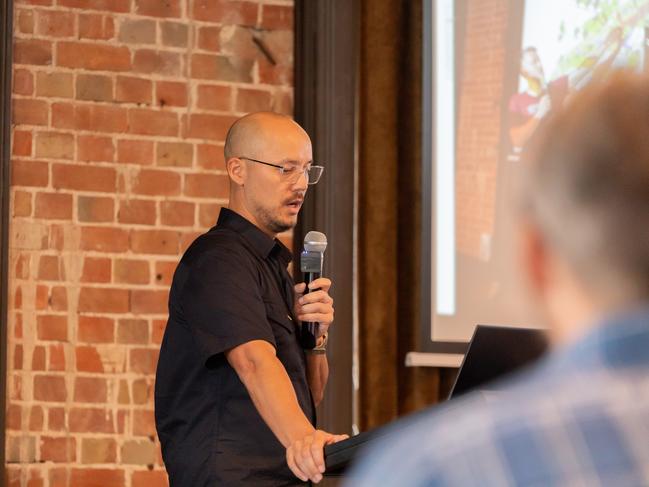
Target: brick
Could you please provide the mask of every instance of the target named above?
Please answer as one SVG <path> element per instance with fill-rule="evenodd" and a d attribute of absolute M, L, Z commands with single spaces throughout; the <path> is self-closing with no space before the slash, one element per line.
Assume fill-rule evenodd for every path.
<path fill-rule="evenodd" d="M 125 474 L 123 470 L 117 469 L 80 468 L 72 468 L 70 478 L 70 486 L 97 487 L 123 487 L 125 485 Z"/>
<path fill-rule="evenodd" d="M 86 282 L 107 283 L 111 281 L 111 260 L 107 258 L 86 257 L 84 260 L 81 282 Z"/>
<path fill-rule="evenodd" d="M 205 169 L 219 169 L 224 170 L 226 169 L 224 157 L 224 149 L 222 144 L 199 144 L 197 148 L 197 162 L 199 166 Z"/>
<path fill-rule="evenodd" d="M 92 346 L 78 346 L 75 348 L 76 366 L 76 370 L 82 372 L 103 373 L 104 369 L 101 358 L 96 347 Z"/>
<path fill-rule="evenodd" d="M 49 353 L 49 357 L 48 370 L 53 371 L 63 371 L 66 369 L 66 365 L 65 352 L 62 344 L 56 344 L 48 346 Z"/>
<path fill-rule="evenodd" d="M 13 93 L 24 95 L 32 95 L 34 90 L 34 79 L 33 74 L 29 71 L 25 69 L 15 69 L 13 75 Z"/>
<path fill-rule="evenodd" d="M 126 380 L 120 380 L 118 393 L 117 400 L 118 404 L 130 404 L 130 399 L 128 387 Z"/>
<path fill-rule="evenodd" d="M 49 402 L 65 402 L 67 398 L 67 391 L 64 377 L 59 376 L 45 375 L 36 375 L 34 379 L 33 389 L 34 399 L 38 401 Z"/>
<path fill-rule="evenodd" d="M 199 27 L 198 32 L 198 48 L 209 51 L 218 52 L 220 49 L 220 32 L 221 28 L 218 26 L 213 26 L 205 26 Z"/>
<path fill-rule="evenodd" d="M 20 99 L 13 99 L 12 108 L 12 123 L 19 125 L 23 124 L 32 125 L 48 125 L 48 103 L 42 100 L 30 99 Z"/>
<path fill-rule="evenodd" d="M 272 111 L 289 116 L 292 116 L 294 112 L 292 92 L 289 90 L 275 91 L 273 98 L 271 109 Z"/>
<path fill-rule="evenodd" d="M 83 438 L 81 441 L 81 463 L 88 464 L 116 463 L 117 455 L 117 445 L 115 440 L 111 438 Z"/>
<path fill-rule="evenodd" d="M 40 132 L 36 134 L 35 153 L 36 157 L 41 157 L 57 159 L 72 159 L 74 155 L 74 137 L 72 134 L 52 132 Z"/>
<path fill-rule="evenodd" d="M 77 214 L 79 222 L 110 222 L 114 221 L 114 200 L 111 198 L 95 197 L 79 195 L 77 198 Z"/>
<path fill-rule="evenodd" d="M 180 17 L 181 13 L 181 4 L 180 0 L 135 0 L 135 10 L 137 14 L 156 17 Z"/>
<path fill-rule="evenodd" d="M 82 161 L 99 161 L 112 162 L 114 158 L 114 148 L 112 139 L 108 137 L 89 135 L 79 135 L 77 139 L 77 160 Z"/>
<path fill-rule="evenodd" d="M 185 195 L 194 197 L 215 198 L 227 198 L 229 191 L 229 178 L 224 175 L 200 174 L 186 174 L 184 190 Z"/>
<path fill-rule="evenodd" d="M 113 38 L 115 34 L 114 21 L 112 17 L 110 16 L 94 14 L 79 14 L 79 37 L 83 39 L 84 38 L 102 40 L 108 40 Z"/>
<path fill-rule="evenodd" d="M 35 431 L 39 432 L 43 430 L 44 415 L 43 408 L 39 406 L 34 406 L 30 408 L 29 421 L 29 427 L 28 425 L 30 431 Z"/>
<path fill-rule="evenodd" d="M 14 370 L 22 370 L 23 368 L 23 350 L 22 345 L 19 344 L 14 347 L 13 363 L 14 365 Z"/>
<path fill-rule="evenodd" d="M 156 224 L 156 205 L 154 201 L 148 200 L 140 200 L 131 199 L 120 201 L 117 219 L 121 223 L 141 224 L 152 225 Z"/>
<path fill-rule="evenodd" d="M 41 437 L 40 450 L 40 461 L 50 461 L 58 463 L 68 463 L 76 461 L 76 441 L 74 438 L 62 437 Z"/>
<path fill-rule="evenodd" d="M 110 288 L 100 288 L 82 287 L 80 291 L 78 308 L 80 312 L 107 313 L 123 313 L 129 311 L 129 295 L 127 290 Z"/>
<path fill-rule="evenodd" d="M 98 132 L 124 132 L 128 129 L 127 112 L 122 107 L 97 105 L 72 105 L 64 103 L 54 103 L 52 106 L 52 125 L 58 128 L 69 129 L 86 130 Z"/>
<path fill-rule="evenodd" d="M 143 260 L 125 259 L 115 259 L 114 273 L 115 283 L 136 284 L 148 284 L 150 280 L 150 271 L 148 261 Z"/>
<path fill-rule="evenodd" d="M 55 193 L 48 193 L 38 192 L 35 197 L 35 218 L 54 219 L 61 219 L 72 220 L 72 207 L 73 199 L 71 194 Z"/>
<path fill-rule="evenodd" d="M 37 336 L 39 340 L 54 341 L 67 341 L 67 329 L 68 325 L 66 316 L 54 315 L 43 315 L 37 317 Z"/>
<path fill-rule="evenodd" d="M 51 309 L 54 311 L 67 311 L 67 288 L 64 286 L 54 286 L 51 291 L 50 300 Z"/>
<path fill-rule="evenodd" d="M 226 111 L 231 110 L 232 102 L 232 92 L 231 88 L 227 86 L 209 85 L 199 85 L 197 89 L 197 107 L 203 109 L 209 110 Z"/>
<path fill-rule="evenodd" d="M 21 430 L 21 423 L 22 411 L 20 406 L 15 404 L 10 404 L 7 409 L 6 414 L 6 428 L 9 430 Z"/>
<path fill-rule="evenodd" d="M 117 71 L 127 71 L 131 69 L 131 59 L 129 49 L 123 46 L 118 46 L 95 44 L 80 42 L 70 42 L 64 41 L 57 44 L 57 64 L 61 66 L 72 68 L 78 68 L 90 70 Z"/>
<path fill-rule="evenodd" d="M 135 51 L 133 59 L 133 71 L 140 73 L 165 75 L 170 76 L 181 76 L 181 59 L 180 54 L 166 51 L 158 51 L 150 49 L 140 49 Z"/>
<path fill-rule="evenodd" d="M 58 0 L 57 3 L 60 6 L 90 10 L 109 11 L 119 13 L 126 13 L 130 11 L 130 0 Z"/>
<path fill-rule="evenodd" d="M 117 336 L 117 343 L 124 344 L 139 344 L 144 345 L 148 344 L 149 339 L 148 324 L 146 320 L 134 319 L 123 319 L 118 321 Z"/>
<path fill-rule="evenodd" d="M 188 88 L 187 84 L 179 82 L 158 81 L 156 84 L 156 98 L 157 104 L 163 107 L 166 106 L 178 106 L 182 107 L 187 106 L 188 94 L 187 95 Z"/>
<path fill-rule="evenodd" d="M 44 187 L 48 185 L 49 177 L 49 172 L 48 163 L 40 161 L 26 160 L 11 160 L 11 182 L 12 186 L 21 186 Z"/>
<path fill-rule="evenodd" d="M 69 98 L 73 97 L 73 77 L 71 73 L 63 73 L 55 72 L 51 73 L 43 72 L 38 72 L 36 78 L 36 95 L 44 97 L 54 97 Z"/>
<path fill-rule="evenodd" d="M 178 232 L 163 230 L 134 230 L 131 232 L 130 247 L 133 252 L 145 254 L 174 255 L 178 255 L 179 237 Z"/>
<path fill-rule="evenodd" d="M 145 436 L 150 438 L 156 436 L 155 421 L 153 411 L 137 409 L 133 411 L 133 436 Z"/>
<path fill-rule="evenodd" d="M 93 101 L 113 101 L 113 83 L 110 77 L 103 75 L 96 75 L 78 74 L 76 82 L 76 98 L 80 100 Z"/>
<path fill-rule="evenodd" d="M 52 65 L 52 44 L 50 41 L 29 39 L 14 39 L 13 56 L 13 60 L 15 64 L 44 65 Z"/>
<path fill-rule="evenodd" d="M 272 97 L 270 92 L 265 90 L 249 89 L 240 89 L 237 90 L 235 111 L 245 113 L 260 111 L 271 111 Z"/>
<path fill-rule="evenodd" d="M 93 343 L 110 343 L 114 341 L 114 320 L 109 318 L 89 316 L 80 316 L 78 324 L 78 340 L 82 342 Z"/>
<path fill-rule="evenodd" d="M 14 277 L 17 279 L 28 279 L 30 276 L 30 255 L 25 253 L 26 254 L 17 254 L 15 270 Z"/>
<path fill-rule="evenodd" d="M 186 167 L 191 167 L 193 160 L 193 144 L 174 142 L 159 142 L 157 145 L 157 150 L 156 165 L 161 166 Z"/>
<path fill-rule="evenodd" d="M 46 370 L 46 350 L 44 346 L 35 346 L 32 355 L 32 371 L 42 371 Z"/>
<path fill-rule="evenodd" d="M 130 109 L 128 113 L 129 121 L 129 132 L 134 134 L 149 135 L 177 136 L 179 128 L 178 116 L 175 113 L 144 109 Z"/>
<path fill-rule="evenodd" d="M 113 193 L 116 189 L 116 172 L 114 168 L 85 165 L 67 164 L 52 164 L 52 184 L 55 189 L 66 189 L 84 191 L 92 191 Z"/>
<path fill-rule="evenodd" d="M 187 24 L 180 22 L 162 22 L 160 23 L 163 45 L 171 47 L 187 47 L 188 41 L 188 34 L 189 30 Z"/>
<path fill-rule="evenodd" d="M 168 290 L 132 290 L 130 299 L 131 309 L 132 313 L 159 314 L 166 314 L 168 311 Z"/>
<path fill-rule="evenodd" d="M 36 33 L 43 36 L 52 37 L 72 37 L 74 33 L 75 16 L 72 12 L 39 10 L 37 16 L 36 29 Z"/>
<path fill-rule="evenodd" d="M 195 217 L 195 203 L 176 201 L 162 201 L 160 204 L 161 222 L 163 225 L 176 226 L 187 226 L 191 227 L 194 225 Z"/>
<path fill-rule="evenodd" d="M 185 134 L 189 138 L 210 139 L 220 141 L 224 141 L 230 126 L 236 121 L 235 117 L 223 115 L 201 114 L 193 114 L 188 116 L 183 116 L 183 125 Z"/>
<path fill-rule="evenodd" d="M 172 279 L 177 266 L 177 261 L 158 261 L 155 265 L 155 280 L 157 284 L 167 286 L 171 285 Z"/>
<path fill-rule="evenodd" d="M 113 423 L 113 413 L 110 409 L 88 408 L 71 408 L 69 415 L 69 423 L 70 431 L 74 433 L 80 432 L 83 433 L 114 433 L 115 429 Z"/>
<path fill-rule="evenodd" d="M 48 286 L 38 285 L 36 292 L 36 309 L 41 310 L 46 309 L 48 305 L 49 294 L 48 293 Z"/>
<path fill-rule="evenodd" d="M 117 141 L 117 162 L 132 163 L 144 165 L 150 165 L 153 161 L 153 150 L 154 146 L 152 142 L 140 140 L 129 140 L 123 139 Z"/>
<path fill-rule="evenodd" d="M 16 11 L 15 24 L 17 28 L 18 32 L 25 34 L 33 34 L 35 25 L 34 12 L 33 10 L 21 9 Z"/>
<path fill-rule="evenodd" d="M 259 80 L 261 84 L 284 85 L 293 85 L 293 65 L 279 64 L 273 66 L 267 62 L 259 62 Z"/>
<path fill-rule="evenodd" d="M 191 60 L 191 78 L 214 80 L 231 82 L 253 83 L 252 72 L 254 61 L 245 59 L 231 59 L 225 56 L 220 55 L 202 54 L 193 54 Z"/>
<path fill-rule="evenodd" d="M 253 26 L 257 25 L 258 9 L 258 4 L 254 2 L 246 1 L 212 0 L 194 0 L 191 14 L 194 19 L 219 23 L 224 24 L 231 24 Z"/>
<path fill-rule="evenodd" d="M 124 19 L 120 26 L 119 41 L 129 44 L 147 44 L 155 43 L 156 39 L 156 21 L 145 19 Z"/>
<path fill-rule="evenodd" d="M 153 89 L 153 85 L 150 80 L 141 78 L 117 76 L 116 95 L 116 101 L 151 104 Z"/>
<path fill-rule="evenodd" d="M 214 203 L 201 203 L 199 206 L 199 226 L 206 228 L 210 228 L 216 224 L 217 218 L 220 212 L 222 205 Z"/>
<path fill-rule="evenodd" d="M 157 470 L 144 470 L 142 471 L 134 471 L 131 482 L 131 487 L 169 487 L 168 477 L 165 471 Z"/>
<path fill-rule="evenodd" d="M 92 250 L 102 252 L 124 252 L 128 247 L 128 232 L 120 228 L 102 227 L 93 227 L 85 226 L 81 228 L 80 250 Z"/>
<path fill-rule="evenodd" d="M 95 403 L 104 403 L 107 399 L 107 379 L 91 377 L 76 377 L 74 387 L 74 399 L 76 402 Z"/>
<path fill-rule="evenodd" d="M 260 49 L 254 42 L 249 29 L 238 25 L 222 25 L 220 36 L 220 51 L 230 59 L 235 64 L 244 60 L 253 61 L 260 56 Z M 263 40 L 266 45 L 269 45 L 269 36 L 273 33 L 264 35 Z M 273 46 L 269 46 L 269 51 L 275 55 L 277 54 L 273 48 Z M 263 62 L 268 62 L 265 57 Z M 286 53 L 289 55 L 293 53 Z"/>
<path fill-rule="evenodd" d="M 293 7 L 281 5 L 272 5 L 264 4 L 262 7 L 262 16 L 261 25 L 263 29 L 272 30 L 293 30 Z"/>
<path fill-rule="evenodd" d="M 132 186 L 133 193 L 138 194 L 156 196 L 175 196 L 180 194 L 181 176 L 177 173 L 172 171 L 143 169 L 136 176 Z"/>
<path fill-rule="evenodd" d="M 151 340 L 152 344 L 161 344 L 166 326 L 166 320 L 152 320 L 152 333 Z"/>
<path fill-rule="evenodd" d="M 55 281 L 65 279 L 65 268 L 63 263 L 59 257 L 55 255 L 42 255 L 39 260 L 38 273 L 38 280 Z"/>
<path fill-rule="evenodd" d="M 155 463 L 155 444 L 150 440 L 142 440 L 138 441 L 134 440 L 129 440 L 124 443 L 121 449 L 121 458 L 123 463 L 128 464 L 151 465 Z"/>

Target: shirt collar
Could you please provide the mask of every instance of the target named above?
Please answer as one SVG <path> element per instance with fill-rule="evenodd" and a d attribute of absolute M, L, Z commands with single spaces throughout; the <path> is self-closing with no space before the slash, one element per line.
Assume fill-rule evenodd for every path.
<path fill-rule="evenodd" d="M 277 255 L 282 263 L 286 266 L 292 261 L 292 254 L 290 250 L 277 239 L 273 239 L 251 222 L 234 211 L 224 207 L 221 209 L 216 226 L 230 229 L 241 235 L 261 258 L 265 259 L 272 255 Z"/>

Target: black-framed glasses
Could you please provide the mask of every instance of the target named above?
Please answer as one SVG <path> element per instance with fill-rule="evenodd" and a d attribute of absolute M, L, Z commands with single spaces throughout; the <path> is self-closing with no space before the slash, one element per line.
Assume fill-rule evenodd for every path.
<path fill-rule="evenodd" d="M 324 170 L 323 166 L 309 164 L 301 170 L 299 165 L 294 163 L 288 163 L 281 165 L 271 163 L 243 156 L 239 156 L 238 158 L 258 163 L 279 169 L 280 175 L 288 182 L 292 183 L 298 180 L 301 174 L 304 174 L 309 185 L 315 185 L 320 179 Z"/>

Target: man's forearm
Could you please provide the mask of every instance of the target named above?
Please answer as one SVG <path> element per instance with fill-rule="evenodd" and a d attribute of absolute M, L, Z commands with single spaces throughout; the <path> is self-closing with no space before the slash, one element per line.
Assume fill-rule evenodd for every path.
<path fill-rule="evenodd" d="M 277 357 L 271 356 L 255 362 L 249 369 L 238 374 L 248 391 L 258 411 L 271 430 L 282 444 L 287 447 L 294 441 L 312 433 L 316 430 L 306 417 L 300 407 L 292 384 L 283 366 Z"/>
<path fill-rule="evenodd" d="M 307 379 L 316 407 L 322 401 L 329 374 L 328 362 L 326 354 L 307 353 L 306 357 L 307 371 Z"/>

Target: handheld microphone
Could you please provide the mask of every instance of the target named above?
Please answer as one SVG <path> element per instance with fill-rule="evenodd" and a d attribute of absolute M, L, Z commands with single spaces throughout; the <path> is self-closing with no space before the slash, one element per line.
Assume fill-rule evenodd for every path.
<path fill-rule="evenodd" d="M 304 281 L 306 284 L 305 294 L 311 291 L 308 287 L 309 284 L 320 277 L 322 273 L 324 252 L 327 245 L 327 241 L 326 237 L 322 232 L 311 231 L 306 234 L 304 241 L 304 249 L 301 255 L 301 272 L 304 273 Z M 304 349 L 313 349 L 316 345 L 316 335 L 318 323 L 314 322 L 302 322 L 301 344 Z"/>

